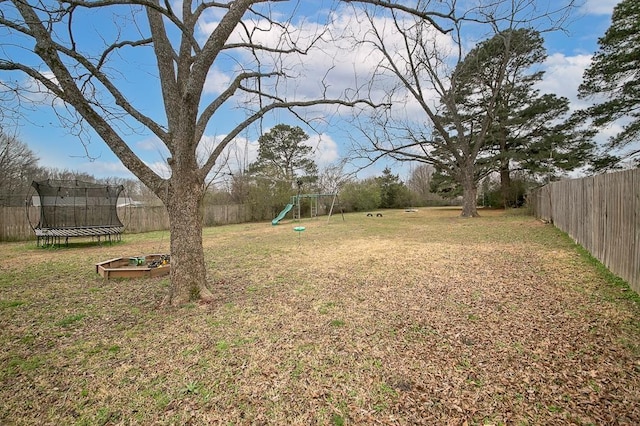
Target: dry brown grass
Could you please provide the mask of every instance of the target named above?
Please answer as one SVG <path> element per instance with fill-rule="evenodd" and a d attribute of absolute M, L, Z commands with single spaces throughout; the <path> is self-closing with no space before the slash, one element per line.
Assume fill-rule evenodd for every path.
<path fill-rule="evenodd" d="M 297 235 L 291 222 L 274 227 L 268 224 L 247 224 L 205 229 L 204 244 L 216 303 L 172 309 L 159 307 L 168 285 L 167 279 L 104 281 L 95 274 L 94 263 L 111 258 L 167 251 L 169 235 L 162 233 L 127 236 L 122 244 L 97 246 L 72 244 L 68 249 L 37 249 L 34 244 L 0 244 L 0 424 L 271 424 L 399 424 L 640 424 L 640 310 L 637 297 L 608 278 L 560 232 L 527 216 L 484 211 L 482 219 L 459 219 L 457 210 L 423 209 L 417 212 L 389 211 L 381 218 L 353 215 L 301 222 L 308 229 Z"/>

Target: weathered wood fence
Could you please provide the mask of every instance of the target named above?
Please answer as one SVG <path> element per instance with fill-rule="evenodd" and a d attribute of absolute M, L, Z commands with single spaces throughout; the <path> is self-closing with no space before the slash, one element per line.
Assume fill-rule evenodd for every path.
<path fill-rule="evenodd" d="M 635 169 L 579 179 L 553 182 L 532 192 L 529 201 L 536 217 L 550 222 L 569 235 L 614 273 L 627 281 L 636 292 L 640 294 L 640 169 Z"/>
<path fill-rule="evenodd" d="M 168 214 L 163 206 L 146 206 L 142 207 L 131 207 L 119 208 L 119 216 L 125 226 L 125 233 L 138 233 L 159 230 L 165 230 L 169 228 Z M 38 207 L 30 207 L 28 211 L 23 207 L 0 207 L 0 241 L 18 241 L 35 239 L 35 235 L 26 216 L 32 217 L 32 222 L 37 222 Z M 247 205 L 209 205 L 204 207 L 204 226 L 211 226 L 245 222 L 250 219 Z"/>

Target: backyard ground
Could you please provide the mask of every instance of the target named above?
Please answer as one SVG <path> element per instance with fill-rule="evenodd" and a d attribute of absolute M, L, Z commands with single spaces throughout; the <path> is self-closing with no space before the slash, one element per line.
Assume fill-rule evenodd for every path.
<path fill-rule="evenodd" d="M 295 222 L 247 224 L 210 228 L 204 230 L 205 256 L 216 303 L 169 308 L 160 305 L 168 286 L 168 278 L 104 280 L 95 273 L 95 263 L 115 257 L 168 252 L 169 234 L 164 232 L 124 236 L 123 243 L 97 245 L 73 243 L 60 249 L 37 248 L 34 242 L 0 244 L 0 425 L 103 425 L 154 424 L 295 425 L 442 424 L 461 425 L 640 424 L 640 299 L 556 229 L 520 212 L 484 211 L 479 219 L 462 219 L 454 209 L 420 209 L 416 212 L 384 211 L 382 217 L 353 214 Z M 303 225 L 307 230 L 295 233 L 292 227 Z"/>

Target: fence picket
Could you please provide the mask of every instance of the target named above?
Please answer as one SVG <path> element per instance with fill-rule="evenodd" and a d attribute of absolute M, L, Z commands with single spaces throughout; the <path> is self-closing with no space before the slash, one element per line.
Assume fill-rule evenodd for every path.
<path fill-rule="evenodd" d="M 118 209 L 119 216 L 125 226 L 125 233 L 138 233 L 169 229 L 169 222 L 166 210 L 163 206 L 144 206 L 142 207 L 127 207 Z M 36 239 L 27 217 L 27 212 L 24 207 L 0 207 L 0 241 L 19 241 Z M 248 208 L 244 205 L 209 205 L 204 208 L 203 222 L 205 226 L 211 226 L 247 222 L 249 213 Z M 32 222 L 37 222 L 37 207 L 31 207 L 29 213 Z"/>
<path fill-rule="evenodd" d="M 629 283 L 636 292 L 640 292 L 640 169 L 634 169 L 585 178 L 555 182 L 535 190 L 530 194 L 531 206 L 537 218 L 550 222 L 573 238 L 614 273 Z"/>

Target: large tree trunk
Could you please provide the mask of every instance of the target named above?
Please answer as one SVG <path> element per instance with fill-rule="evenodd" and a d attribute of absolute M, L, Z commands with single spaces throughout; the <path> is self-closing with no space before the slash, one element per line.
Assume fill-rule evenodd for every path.
<path fill-rule="evenodd" d="M 511 193 L 511 181 L 509 165 L 509 160 L 502 159 L 500 167 L 500 181 L 501 193 L 503 200 L 503 205 L 505 209 L 512 206 Z"/>
<path fill-rule="evenodd" d="M 177 306 L 196 300 L 211 300 L 213 295 L 207 287 L 206 272 L 202 240 L 202 211 L 201 206 L 203 195 L 203 184 L 194 178 L 187 182 L 176 182 L 172 177 L 166 204 L 170 225 L 170 241 L 171 269 L 170 273 L 171 287 L 166 303 Z"/>
<path fill-rule="evenodd" d="M 507 141 L 506 129 L 503 125 L 500 134 L 500 151 L 502 155 L 500 161 L 500 167 L 499 167 L 501 191 L 502 198 L 504 208 L 507 209 L 511 203 L 510 198 L 511 186 L 509 153 L 507 149 Z"/>
<path fill-rule="evenodd" d="M 465 173 L 462 180 L 463 194 L 463 207 L 461 215 L 463 217 L 471 218 L 472 217 L 478 217 L 479 215 L 477 211 L 477 185 L 473 178 L 473 173 L 470 171 Z"/>

